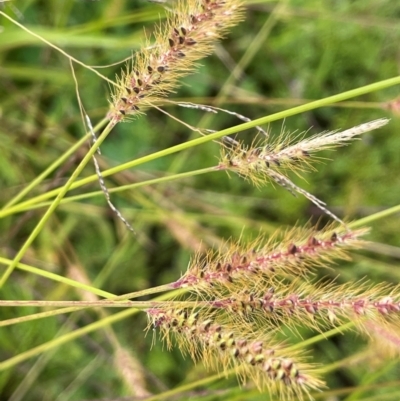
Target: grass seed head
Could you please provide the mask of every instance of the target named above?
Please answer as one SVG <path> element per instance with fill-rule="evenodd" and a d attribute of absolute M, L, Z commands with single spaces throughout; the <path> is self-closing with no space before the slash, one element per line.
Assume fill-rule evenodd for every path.
<path fill-rule="evenodd" d="M 400 287 L 387 284 L 372 285 L 364 280 L 355 283 L 337 284 L 333 281 L 326 283 L 325 280 L 315 283 L 307 279 L 290 278 L 278 280 L 273 279 L 268 283 L 269 287 L 259 288 L 255 287 L 243 289 L 243 285 L 231 286 L 228 296 L 222 292 L 215 294 L 216 300 L 209 302 L 216 308 L 221 308 L 229 313 L 231 318 L 238 325 L 245 323 L 253 322 L 255 326 L 278 328 L 282 325 L 295 329 L 306 327 L 322 332 L 333 327 L 338 327 L 342 324 L 351 321 L 355 323 L 355 327 L 358 331 L 367 335 L 371 335 L 370 324 L 382 328 L 388 333 L 393 329 L 392 324 L 400 321 Z"/>
<path fill-rule="evenodd" d="M 163 99 L 177 87 L 180 78 L 192 72 L 196 66 L 196 61 L 210 54 L 216 42 L 227 32 L 229 28 L 238 23 L 242 16 L 241 0 L 177 0 L 172 5 L 165 23 L 158 26 L 154 35 L 154 41 L 148 40 L 145 46 L 136 55 L 132 63 L 122 75 L 117 78 L 117 88 L 112 95 L 111 107 L 108 117 L 116 123 L 131 115 L 137 115 L 148 108 L 161 103 Z"/>
<path fill-rule="evenodd" d="M 298 140 L 299 136 L 294 136 L 284 131 L 273 142 L 264 140 L 256 141 L 250 146 L 243 145 L 242 143 L 235 141 L 236 145 L 222 148 L 221 158 L 219 168 L 228 171 L 232 171 L 245 178 L 251 181 L 258 186 L 271 179 L 276 182 L 271 175 L 275 172 L 282 174 L 286 170 L 291 170 L 298 174 L 305 171 L 314 170 L 312 164 L 314 153 L 324 150 L 331 149 L 346 145 L 360 135 L 367 132 L 380 128 L 388 123 L 389 119 L 380 119 L 359 125 L 343 131 L 333 131 Z"/>
<path fill-rule="evenodd" d="M 229 287 L 233 282 L 245 286 L 254 283 L 261 286 L 272 277 L 278 277 L 284 275 L 305 275 L 317 267 L 324 267 L 335 259 L 340 258 L 344 259 L 348 258 L 346 250 L 360 247 L 361 243 L 360 237 L 366 233 L 365 229 L 351 231 L 331 225 L 322 230 L 318 231 L 312 228 L 302 228 L 298 227 L 283 233 L 278 233 L 269 239 L 260 238 L 248 244 L 236 243 L 225 244 L 219 251 L 207 254 L 204 258 L 200 255 L 194 258 L 187 272 L 174 284 L 175 288 L 190 287 L 193 291 L 210 292 L 215 291 L 215 285 L 221 285 Z"/>
<path fill-rule="evenodd" d="M 232 368 L 242 381 L 251 378 L 259 389 L 267 389 L 280 395 L 296 395 L 301 398 L 303 394 L 312 389 L 320 388 L 324 383 L 310 374 L 311 366 L 296 360 L 299 355 L 289 356 L 284 356 L 285 349 L 272 343 L 270 338 L 256 338 L 244 330 L 239 331 L 232 327 L 217 322 L 213 314 L 183 309 L 152 309 L 147 311 L 151 323 L 162 331 L 163 338 L 169 337 L 173 332 L 177 344 L 181 350 L 188 352 L 196 360 L 200 360 L 208 367 L 222 369 L 225 373 Z"/>

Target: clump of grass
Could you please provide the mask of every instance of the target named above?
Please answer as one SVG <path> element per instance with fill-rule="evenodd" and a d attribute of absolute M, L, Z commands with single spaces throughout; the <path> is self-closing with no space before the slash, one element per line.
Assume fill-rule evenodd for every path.
<path fill-rule="evenodd" d="M 209 112 L 224 111 L 246 121 L 244 125 L 189 142 L 178 149 L 187 148 L 237 132 L 243 128 L 256 127 L 264 137 L 248 146 L 239 140 L 228 139 L 222 144 L 220 162 L 205 172 L 227 171 L 235 173 L 259 187 L 271 182 L 305 196 L 336 222 L 321 229 L 309 226 L 297 227 L 269 236 L 261 235 L 254 241 L 234 240 L 223 243 L 218 249 L 195 253 L 186 272 L 174 282 L 119 297 L 82 283 L 86 278 L 71 280 L 41 271 L 44 276 L 93 293 L 108 300 L 68 301 L 2 301 L 3 306 L 63 306 L 67 308 L 4 320 L 4 326 L 80 310 L 89 307 L 130 307 L 127 312 L 106 317 L 99 312 L 99 320 L 83 328 L 10 358 L 0 364 L 4 369 L 102 327 L 135 313 L 134 308 L 145 312 L 150 322 L 148 327 L 158 331 L 169 347 L 175 346 L 206 366 L 228 375 L 235 373 L 241 382 L 254 384 L 260 391 L 266 390 L 285 399 L 300 399 L 324 388 L 323 375 L 310 360 L 312 356 L 299 351 L 304 343 L 297 337 L 296 342 L 286 334 L 288 327 L 294 335 L 307 328 L 327 335 L 333 326 L 338 334 L 344 324 L 380 342 L 381 348 L 398 350 L 399 336 L 400 289 L 398 285 L 372 284 L 366 280 L 343 284 L 337 279 L 316 279 L 316 275 L 339 259 L 349 259 L 349 251 L 366 245 L 363 239 L 368 230 L 353 228 L 326 208 L 325 203 L 293 182 L 289 174 L 313 171 L 312 161 L 315 152 L 344 145 L 364 133 L 384 126 L 389 121 L 382 118 L 344 130 L 298 139 L 284 132 L 274 141 L 259 125 L 285 116 L 279 115 L 253 121 L 241 114 L 211 106 L 179 102 L 183 106 Z M 145 110 L 162 105 L 179 84 L 180 78 L 194 71 L 197 61 L 211 52 L 216 42 L 243 17 L 243 3 L 235 0 L 178 0 L 172 3 L 166 24 L 158 25 L 154 39 L 148 42 L 114 84 L 110 108 L 104 120 L 110 124 L 101 133 L 99 143 L 95 135 L 98 130 L 88 122 L 94 143 L 82 162 L 67 182 L 45 199 L 57 196 L 45 216 L 16 256 L 0 283 L 4 284 L 17 266 L 38 275 L 38 270 L 18 263 L 81 171 L 117 123 L 142 114 Z M 119 345 L 114 332 L 106 331 L 106 336 L 116 351 L 115 366 L 126 382 L 134 382 L 138 396 L 149 396 L 140 367 L 126 349 Z M 96 171 L 110 207 L 129 228 L 129 224 L 112 204 L 99 166 L 95 158 Z M 153 295 L 165 291 L 164 300 L 130 301 L 138 297 Z M 5 208 L 4 215 L 18 212 L 18 203 L 14 211 Z M 42 199 L 30 203 L 34 208 Z"/>

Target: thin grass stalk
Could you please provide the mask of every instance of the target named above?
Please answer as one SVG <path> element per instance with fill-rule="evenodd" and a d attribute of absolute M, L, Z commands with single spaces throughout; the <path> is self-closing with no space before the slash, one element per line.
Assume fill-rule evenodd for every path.
<path fill-rule="evenodd" d="M 7 280 L 23 257 L 28 249 L 57 207 L 62 198 L 63 198 L 70 188 L 72 184 L 82 171 L 86 165 L 91 159 L 93 155 L 112 129 L 112 125 L 110 122 L 103 131 L 96 142 L 90 149 L 61 190 L 57 196 L 33 230 L 12 261 L 0 279 L 0 288 L 4 285 Z"/>
<path fill-rule="evenodd" d="M 371 84 L 315 101 L 264 117 L 210 134 L 204 137 L 194 139 L 184 143 L 159 151 L 124 164 L 124 169 L 128 169 L 157 159 L 178 152 L 212 141 L 249 129 L 275 121 L 318 108 L 323 107 L 351 98 L 400 84 L 400 76 Z M 84 179 L 78 180 L 71 185 L 70 190 L 74 189 L 92 182 L 97 181 L 98 177 L 95 174 Z M 34 198 L 38 201 L 41 201 L 57 195 L 61 189 L 59 188 Z M 121 171 L 120 166 L 118 166 L 107 170 L 102 173 L 105 178 Z M 0 218 L 4 217 L 12 213 L 8 210 L 0 211 Z M 12 210 L 13 214 L 18 208 L 18 203 Z M 25 206 L 25 203 L 20 204 Z"/>

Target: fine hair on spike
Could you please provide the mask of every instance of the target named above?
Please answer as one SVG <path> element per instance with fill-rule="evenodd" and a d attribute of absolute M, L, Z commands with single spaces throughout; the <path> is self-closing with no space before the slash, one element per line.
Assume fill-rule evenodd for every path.
<path fill-rule="evenodd" d="M 303 393 L 319 388 L 323 383 L 316 377 L 309 373 L 311 366 L 299 360 L 298 355 L 291 353 L 291 357 L 285 357 L 285 348 L 274 343 L 265 333 L 263 337 L 255 339 L 251 333 L 245 330 L 237 331 L 230 326 L 219 322 L 211 312 L 178 309 L 154 308 L 148 310 L 149 327 L 155 327 L 161 330 L 161 336 L 171 344 L 170 335 L 174 334 L 177 341 L 183 351 L 189 353 L 193 359 L 201 359 L 206 366 L 223 369 L 230 367 L 237 372 L 238 378 L 244 381 L 244 375 L 252 378 L 256 386 L 261 390 L 265 388 L 271 391 L 289 395 L 294 394 L 301 398 Z"/>
<path fill-rule="evenodd" d="M 173 92 L 179 84 L 179 80 L 196 69 L 196 62 L 210 54 L 218 40 L 222 38 L 229 28 L 237 24 L 242 18 L 242 4 L 240 0 L 176 0 L 169 11 L 166 22 L 158 27 L 154 34 L 154 41 L 144 46 L 135 56 L 131 63 L 118 79 L 112 95 L 111 107 L 107 117 L 115 124 L 156 105 L 162 105 L 169 93 Z"/>
<path fill-rule="evenodd" d="M 310 193 L 293 183 L 285 173 L 288 169 L 299 175 L 303 171 L 313 170 L 311 163 L 313 154 L 318 151 L 344 146 L 362 134 L 382 127 L 390 121 L 383 118 L 359 125 L 343 131 L 334 131 L 318 135 L 295 142 L 289 135 L 281 135 L 274 141 L 268 142 L 266 138 L 249 146 L 244 145 L 239 141 L 225 137 L 224 141 L 226 145 L 222 150 L 220 163 L 216 169 L 231 171 L 259 186 L 267 181 L 271 181 L 286 189 L 294 195 L 298 193 L 304 196 L 330 217 L 344 225 L 342 220 L 326 208 L 326 204 Z"/>
<path fill-rule="evenodd" d="M 194 257 L 187 271 L 172 287 L 177 288 L 191 288 L 196 292 L 208 291 L 210 284 L 215 289 L 217 284 L 223 287 L 228 283 L 237 281 L 242 282 L 245 277 L 251 278 L 256 274 L 259 286 L 270 282 L 271 277 L 286 275 L 300 276 L 309 274 L 313 269 L 331 261 L 332 257 L 346 259 L 346 255 L 342 250 L 358 248 L 362 242 L 359 238 L 366 234 L 366 229 L 353 231 L 344 228 L 342 224 L 338 227 L 331 224 L 319 231 L 313 228 L 296 227 L 287 232 L 276 233 L 274 237 L 268 239 L 261 236 L 252 242 L 244 244 L 240 242 L 228 242 L 222 245 L 220 250 L 203 255 L 198 255 Z"/>

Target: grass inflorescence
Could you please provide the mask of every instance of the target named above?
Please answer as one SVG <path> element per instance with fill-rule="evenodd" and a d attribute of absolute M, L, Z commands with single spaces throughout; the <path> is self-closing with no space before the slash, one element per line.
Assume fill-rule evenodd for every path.
<path fill-rule="evenodd" d="M 223 245 L 218 253 L 211 251 L 209 255 L 205 257 L 195 258 L 182 278 L 175 283 L 175 288 L 184 288 L 188 286 L 192 288 L 211 288 L 218 283 L 231 283 L 235 281 L 248 278 L 249 282 L 256 279 L 256 284 L 262 282 L 263 277 L 269 278 L 278 275 L 288 274 L 295 275 L 302 275 L 311 271 L 315 268 L 325 266 L 334 259 L 347 257 L 346 249 L 357 248 L 361 243 L 360 238 L 367 230 L 345 231 L 339 226 L 339 231 L 335 231 L 332 227 L 328 227 L 324 230 L 318 231 L 312 228 L 298 227 L 284 233 L 278 233 L 268 239 L 261 237 L 247 244 L 229 243 Z"/>
<path fill-rule="evenodd" d="M 311 367 L 304 363 L 296 361 L 296 357 L 284 357 L 285 349 L 273 343 L 267 332 L 263 335 L 249 332 L 242 328 L 224 323 L 218 323 L 211 311 L 197 311 L 181 309 L 149 309 L 148 314 L 154 327 L 161 330 L 164 337 L 168 338 L 172 333 L 176 334 L 176 343 L 182 350 L 186 350 L 193 358 L 201 360 L 205 365 L 215 368 L 221 368 L 226 372 L 230 369 L 234 369 L 238 375 L 245 380 L 250 377 L 260 389 L 269 389 L 270 391 L 302 397 L 303 393 L 322 386 L 322 382 L 308 373 Z"/>
<path fill-rule="evenodd" d="M 123 120 L 125 116 L 134 115 L 152 106 L 159 105 L 163 98 L 176 89 L 179 83 L 179 79 L 193 71 L 196 67 L 195 62 L 211 53 L 216 43 L 230 27 L 236 24 L 242 18 L 243 10 L 240 0 L 192 0 L 182 1 L 175 1 L 174 8 L 170 10 L 170 14 L 167 22 L 157 28 L 153 41 L 149 41 L 142 51 L 137 53 L 132 63 L 122 75 L 117 78 L 117 87 L 112 96 L 112 108 L 108 115 L 111 120 L 115 122 Z"/>

